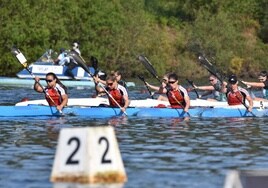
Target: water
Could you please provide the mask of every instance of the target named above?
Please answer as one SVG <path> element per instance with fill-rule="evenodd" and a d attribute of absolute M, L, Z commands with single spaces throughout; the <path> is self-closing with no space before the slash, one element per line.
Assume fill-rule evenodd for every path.
<path fill-rule="evenodd" d="M 226 174 L 230 169 L 261 169 L 268 168 L 268 137 L 267 118 L 240 118 L 218 119 L 192 119 L 186 122 L 179 119 L 138 119 L 133 117 L 129 118 L 95 119 L 82 119 L 78 117 L 64 117 L 60 118 L 30 118 L 0 119 L 0 187 L 27 187 L 31 188 L 62 187 L 73 187 L 73 184 L 52 184 L 49 180 L 52 168 L 59 131 L 66 127 L 82 127 L 104 125 L 110 125 L 114 126 L 126 172 L 129 181 L 122 186 L 127 188 L 138 187 L 204 187 L 208 188 L 223 187 Z M 36 93 L 30 88 L 0 87 L 0 105 L 13 105 L 24 97 L 32 99 L 40 99 L 44 95 Z M 74 88 L 69 91 L 71 97 L 88 97 L 92 95 L 93 89 L 79 90 Z M 141 94 L 139 89 L 131 89 L 131 98 L 143 98 L 146 94 Z M 91 187 L 84 184 L 82 187 Z"/>

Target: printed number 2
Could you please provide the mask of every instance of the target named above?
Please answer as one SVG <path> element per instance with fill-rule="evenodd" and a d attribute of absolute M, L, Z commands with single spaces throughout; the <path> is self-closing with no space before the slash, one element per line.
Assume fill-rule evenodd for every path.
<path fill-rule="evenodd" d="M 109 143 L 107 139 L 107 138 L 104 137 L 100 137 L 99 142 L 100 145 L 102 141 L 105 141 L 106 143 L 106 148 L 103 154 L 102 158 L 101 163 L 111 163 L 111 160 L 110 159 L 106 159 L 106 156 L 109 149 Z"/>
<path fill-rule="evenodd" d="M 73 158 L 74 156 L 77 152 L 80 146 L 80 141 L 77 137 L 73 137 L 69 139 L 68 144 L 69 145 L 73 142 L 74 142 L 76 143 L 76 147 L 69 157 L 66 162 L 66 164 L 71 164 L 69 165 L 75 164 L 79 164 L 79 161 L 78 160 L 74 160 Z"/>
<path fill-rule="evenodd" d="M 74 150 L 68 158 L 66 162 L 67 165 L 79 164 L 79 161 L 78 160 L 74 160 L 73 158 L 75 154 L 76 154 L 80 147 L 80 141 L 77 137 L 73 137 L 69 139 L 68 144 L 69 145 L 73 142 L 77 143 L 76 144 L 76 146 Z M 106 158 L 107 153 L 109 149 L 109 143 L 107 139 L 108 138 L 102 137 L 100 137 L 99 142 L 100 145 L 103 140 L 106 144 L 106 148 L 103 154 L 102 158 L 101 163 L 109 163 L 113 162 L 111 160 Z"/>

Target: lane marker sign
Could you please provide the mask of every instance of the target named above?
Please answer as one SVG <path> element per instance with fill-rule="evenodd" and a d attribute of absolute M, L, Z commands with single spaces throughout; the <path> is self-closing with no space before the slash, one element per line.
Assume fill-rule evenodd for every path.
<path fill-rule="evenodd" d="M 100 127 L 72 128 L 65 128 L 61 129 L 60 133 L 52 171 L 50 179 L 53 182 L 65 182 L 88 183 L 122 183 L 127 181 L 127 178 L 123 163 L 113 127 L 109 126 L 104 126 Z"/>

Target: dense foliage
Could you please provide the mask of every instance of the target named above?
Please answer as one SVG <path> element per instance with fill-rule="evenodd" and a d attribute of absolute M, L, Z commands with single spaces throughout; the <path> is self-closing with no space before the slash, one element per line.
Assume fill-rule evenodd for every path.
<path fill-rule="evenodd" d="M 1 35 L 0 42 L 1 46 L 0 75 L 5 76 L 13 76 L 22 68 L 10 52 L 10 48 L 15 44 L 25 54 L 29 62 L 33 62 L 42 55 L 44 51 L 50 48 L 58 51 L 62 47 L 69 49 L 72 42 L 76 40 L 80 42 L 80 48 L 83 56 L 88 62 L 91 55 L 95 56 L 99 60 L 101 69 L 108 71 L 116 69 L 123 70 L 124 77 L 134 77 L 138 74 L 149 74 L 135 57 L 140 54 L 145 54 L 149 59 L 156 69 L 159 75 L 172 71 L 177 72 L 182 78 L 191 77 L 197 78 L 207 75 L 207 72 L 198 65 L 196 56 L 200 53 L 206 54 L 219 69 L 226 73 L 232 72 L 246 77 L 253 76 L 261 70 L 267 70 L 268 66 L 267 54 L 268 50 L 268 5 L 266 0 L 190 0 L 186 1 L 178 0 L 81 0 L 74 1 L 68 0 L 25 0 L 17 1 L 1 0 L 0 5 L 0 31 Z"/>

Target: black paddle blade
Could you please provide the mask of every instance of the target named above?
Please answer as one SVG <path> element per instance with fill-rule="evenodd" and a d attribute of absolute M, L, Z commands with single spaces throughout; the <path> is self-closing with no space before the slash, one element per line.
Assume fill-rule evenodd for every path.
<path fill-rule="evenodd" d="M 196 89 L 194 87 L 194 82 L 192 80 L 186 79 L 189 84 L 193 87 L 193 91 L 194 90 L 197 97 L 198 98 L 200 98 L 198 93 Z"/>
<path fill-rule="evenodd" d="M 139 55 L 138 58 L 139 61 L 142 62 L 142 63 L 149 72 L 160 82 L 161 82 L 158 77 L 157 74 L 156 70 L 154 68 L 148 59 L 143 55 Z"/>
<path fill-rule="evenodd" d="M 96 57 L 92 56 L 91 55 L 90 60 L 91 64 L 94 69 L 97 70 L 98 70 L 98 59 Z"/>
<path fill-rule="evenodd" d="M 138 75 L 138 77 L 141 81 L 145 82 L 145 80 L 143 76 Z"/>
<path fill-rule="evenodd" d="M 186 79 L 188 83 L 192 86 L 194 85 L 192 84 L 194 84 L 192 80 Z"/>
<path fill-rule="evenodd" d="M 95 73 L 94 71 L 94 76 L 98 75 L 99 72 L 98 67 L 98 59 L 96 57 L 92 56 L 90 58 L 91 65 L 94 69 Z"/>
<path fill-rule="evenodd" d="M 200 55 L 198 58 L 199 61 L 202 66 L 207 69 L 208 72 L 216 77 L 222 82 L 222 81 L 224 77 L 215 67 L 204 55 Z"/>
<path fill-rule="evenodd" d="M 91 74 L 85 62 L 85 61 L 76 51 L 72 50 L 73 51 L 69 52 L 69 54 L 77 63 L 80 67 L 84 69 L 87 73 L 91 75 Z"/>

